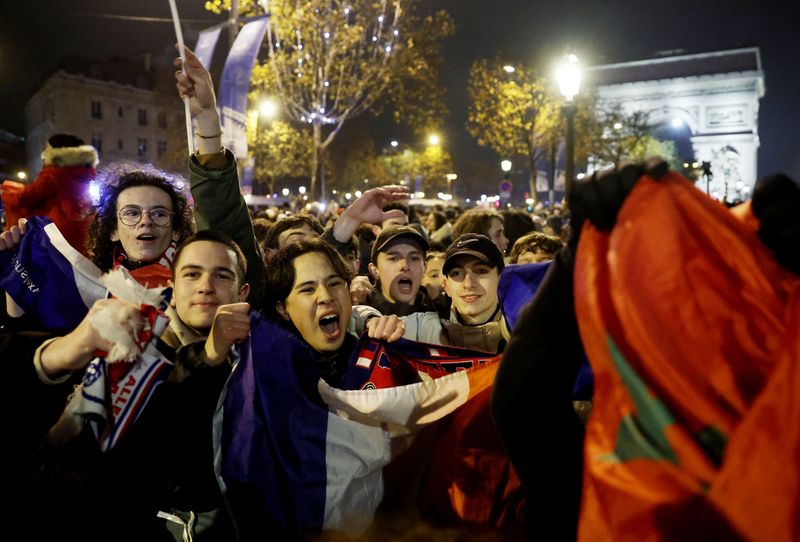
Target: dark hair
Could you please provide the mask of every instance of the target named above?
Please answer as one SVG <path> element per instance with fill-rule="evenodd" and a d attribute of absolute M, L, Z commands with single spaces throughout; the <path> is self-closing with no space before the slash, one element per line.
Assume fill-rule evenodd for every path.
<path fill-rule="evenodd" d="M 265 244 L 268 248 L 277 250 L 279 247 L 279 238 L 281 234 L 290 229 L 298 228 L 307 225 L 320 236 L 324 232 L 323 228 L 321 224 L 317 219 L 310 215 L 301 213 L 302 214 L 293 215 L 280 220 L 271 226 L 268 232 L 265 240 Z"/>
<path fill-rule="evenodd" d="M 519 238 L 514 244 L 510 254 L 510 263 L 515 264 L 524 252 L 541 252 L 552 256 L 563 247 L 563 242 L 558 238 L 535 231 Z"/>
<path fill-rule="evenodd" d="M 528 233 L 535 230 L 535 226 L 531 217 L 527 212 L 517 209 L 503 211 L 504 235 L 507 237 L 509 246 L 513 246 L 517 240 Z"/>
<path fill-rule="evenodd" d="M 480 209 L 470 209 L 461 215 L 455 223 L 453 227 L 452 239 L 455 239 L 466 233 L 475 233 L 488 236 L 492 224 L 492 220 L 497 219 L 502 223 L 503 219 L 501 215 L 495 211 Z"/>
<path fill-rule="evenodd" d="M 178 234 L 177 244 L 179 244 L 194 232 L 193 213 L 182 190 L 184 183 L 180 177 L 169 174 L 148 165 L 124 161 L 111 164 L 99 173 L 96 179 L 101 187 L 100 198 L 95 217 L 89 228 L 89 236 L 87 244 L 93 262 L 104 272 L 113 268 L 114 247 L 117 242 L 111 240 L 111 236 L 117 227 L 117 198 L 126 189 L 139 186 L 150 186 L 163 190 L 171 199 L 173 216 L 172 221 L 173 231 Z"/>
<path fill-rule="evenodd" d="M 236 256 L 237 262 L 236 272 L 237 276 L 238 286 L 243 286 L 247 270 L 247 259 L 239 245 L 223 232 L 215 230 L 201 230 L 184 240 L 179 246 L 173 259 L 172 276 L 174 282 L 178 263 L 184 248 L 196 242 L 203 241 L 215 242 L 223 245 L 234 252 Z"/>
<path fill-rule="evenodd" d="M 257 241 L 259 245 L 263 245 L 264 242 L 268 234 L 269 230 L 274 224 L 266 218 L 258 217 L 252 220 L 253 230 Z"/>
<path fill-rule="evenodd" d="M 409 206 L 401 202 L 390 202 L 383 206 L 382 210 L 385 212 L 391 210 L 402 210 L 405 215 L 409 216 Z"/>
<path fill-rule="evenodd" d="M 447 219 L 444 213 L 438 210 L 430 211 L 434 218 L 434 231 L 435 231 L 442 227 L 447 223 Z"/>
<path fill-rule="evenodd" d="M 330 244 L 318 238 L 304 238 L 290 244 L 276 252 L 269 261 L 266 278 L 267 302 L 265 306 L 274 313 L 276 305 L 285 301 L 290 293 L 296 278 L 295 268 L 293 263 L 296 258 L 305 254 L 316 252 L 322 254 L 329 260 L 337 275 L 344 279 L 349 286 L 352 276 L 347 266 L 342 258 Z"/>

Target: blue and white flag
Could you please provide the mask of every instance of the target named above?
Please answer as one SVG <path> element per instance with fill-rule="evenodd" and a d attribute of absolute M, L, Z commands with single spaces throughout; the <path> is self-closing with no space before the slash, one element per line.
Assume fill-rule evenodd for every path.
<path fill-rule="evenodd" d="M 101 272 L 94 264 L 69 244 L 53 223 L 47 217 L 31 217 L 28 221 L 27 230 L 19 246 L 14 249 L 0 252 L 0 288 L 6 291 L 16 304 L 38 323 L 44 331 L 70 331 L 78 325 L 95 301 L 106 297 L 107 290 L 100 280 Z"/>
<path fill-rule="evenodd" d="M 229 23 L 222 23 L 205 29 L 199 33 L 197 42 L 194 49 L 194 53 L 206 68 L 210 69 L 213 56 L 222 28 Z"/>
<path fill-rule="evenodd" d="M 267 29 L 268 17 L 262 17 L 251 20 L 242 27 L 236 38 L 227 58 L 220 83 L 219 102 L 223 132 L 223 145 L 232 151 L 235 156 L 241 159 L 247 157 L 246 121 L 247 97 L 250 87 L 251 73 Z"/>

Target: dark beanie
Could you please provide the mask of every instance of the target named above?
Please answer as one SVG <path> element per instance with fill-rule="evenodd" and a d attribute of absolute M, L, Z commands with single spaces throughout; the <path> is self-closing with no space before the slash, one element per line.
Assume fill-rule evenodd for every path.
<path fill-rule="evenodd" d="M 75 135 L 64 133 L 60 133 L 52 136 L 48 139 L 48 144 L 53 148 L 75 147 L 82 146 L 86 143 Z"/>

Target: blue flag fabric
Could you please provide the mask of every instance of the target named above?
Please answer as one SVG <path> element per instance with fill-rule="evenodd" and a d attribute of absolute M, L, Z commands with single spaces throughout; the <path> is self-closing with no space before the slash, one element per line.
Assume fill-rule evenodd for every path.
<path fill-rule="evenodd" d="M 19 246 L 14 249 L 0 252 L 0 287 L 44 330 L 59 332 L 72 330 L 79 324 L 95 301 L 106 296 L 107 289 L 100 281 L 101 271 L 89 260 L 70 245 L 52 222 L 47 217 L 31 217 L 28 221 L 28 228 Z"/>
<path fill-rule="evenodd" d="M 250 86 L 251 73 L 265 34 L 269 20 L 265 17 L 251 19 L 242 27 L 237 36 L 227 58 L 220 83 L 219 104 L 223 129 L 223 143 L 237 157 L 247 157 L 246 119 L 247 97 Z"/>
<path fill-rule="evenodd" d="M 498 289 L 498 294 L 505 318 L 510 330 L 514 329 L 521 310 L 533 299 L 550 266 L 550 262 L 522 264 L 509 265 L 505 267 L 501 274 Z M 593 397 L 594 380 L 593 373 L 587 359 L 585 357 L 579 371 L 573 390 L 573 399 L 578 400 L 587 400 Z"/>
<path fill-rule="evenodd" d="M 531 301 L 550 266 L 550 262 L 542 262 L 544 263 L 516 264 L 506 266 L 501 273 L 498 288 L 498 294 L 506 321 L 510 331 L 514 328 L 520 312 L 525 305 Z"/>

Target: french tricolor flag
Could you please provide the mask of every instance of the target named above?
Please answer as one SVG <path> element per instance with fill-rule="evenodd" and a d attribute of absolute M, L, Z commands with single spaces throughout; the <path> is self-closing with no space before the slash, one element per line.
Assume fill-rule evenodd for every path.
<path fill-rule="evenodd" d="M 430 345 L 402 340 L 390 345 L 363 337 L 353 355 L 341 389 L 332 388 L 317 376 L 314 355 L 308 346 L 278 324 L 254 314 L 249 339 L 239 346 L 240 361 L 236 365 L 220 402 L 215 425 L 217 471 L 238 522 L 253 537 L 281 534 L 286 536 L 330 530 L 361 533 L 368 528 L 388 489 L 383 469 L 394 462 L 424 428 L 434 426 L 435 441 L 431 445 L 423 479 L 407 477 L 427 509 L 434 508 L 438 516 L 491 528 L 519 517 L 522 490 L 491 426 L 488 399 L 500 357 L 496 355 L 437 345 L 438 355 L 430 356 Z M 470 434 L 468 429 L 477 419 L 489 423 L 489 429 Z M 483 479 L 486 487 L 477 492 L 470 480 Z"/>
<path fill-rule="evenodd" d="M 30 217 L 27 224 L 27 230 L 19 246 L 14 249 L 0 252 L 0 286 L 20 309 L 30 316 L 38 328 L 58 332 L 72 330 L 79 324 L 95 301 L 106 297 L 107 290 L 100 280 L 101 272 L 93 263 L 69 244 L 55 225 L 47 217 Z"/>

